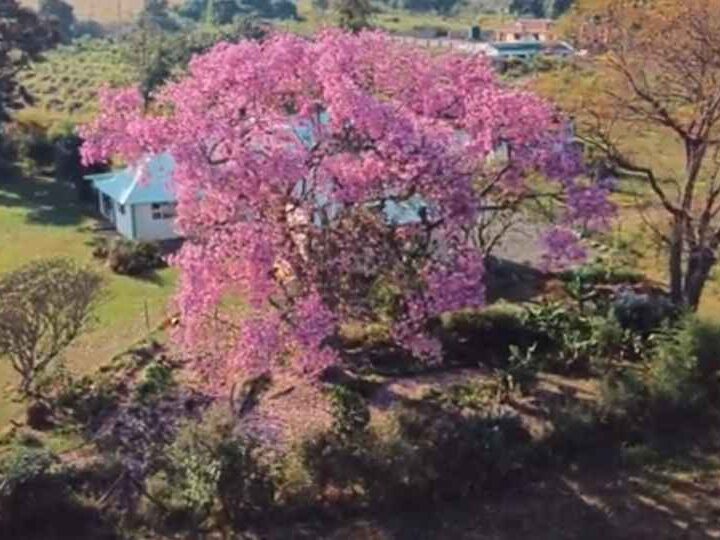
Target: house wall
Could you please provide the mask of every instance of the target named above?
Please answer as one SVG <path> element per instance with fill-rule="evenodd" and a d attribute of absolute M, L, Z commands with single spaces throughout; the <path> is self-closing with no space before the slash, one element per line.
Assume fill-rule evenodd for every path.
<path fill-rule="evenodd" d="M 133 219 L 132 215 L 133 207 L 130 205 L 124 205 L 124 213 L 121 213 L 119 204 L 114 200 L 115 224 L 117 231 L 125 237 L 131 239 L 135 238 L 133 227 Z"/>
<path fill-rule="evenodd" d="M 150 241 L 163 240 L 177 238 L 180 237 L 175 230 L 174 223 L 175 219 L 163 219 L 159 220 L 153 219 L 152 212 L 152 206 L 149 204 L 143 204 L 133 206 L 135 214 L 136 240 Z"/>

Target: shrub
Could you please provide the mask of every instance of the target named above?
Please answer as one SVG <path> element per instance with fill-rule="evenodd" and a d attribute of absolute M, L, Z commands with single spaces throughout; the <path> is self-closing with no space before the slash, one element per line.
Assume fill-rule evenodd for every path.
<path fill-rule="evenodd" d="M 482 310 L 467 310 L 445 315 L 442 319 L 442 341 L 447 363 L 476 365 L 480 364 L 502 366 L 506 364 L 512 345 L 525 350 L 543 338 L 539 332 L 525 323 L 524 311 L 520 308 L 507 304 L 497 304 Z"/>
<path fill-rule="evenodd" d="M 357 433 L 364 431 L 369 423 L 370 419 L 370 412 L 367 404 L 361 394 L 346 387 L 342 386 L 337 386 L 332 388 L 331 393 L 331 400 L 333 419 L 333 429 L 335 433 L 343 437 L 350 437 Z"/>
<path fill-rule="evenodd" d="M 106 259 L 111 269 L 116 273 L 123 275 L 136 276 L 146 274 L 156 269 L 163 268 L 166 264 L 158 245 L 154 243 L 144 242 L 136 242 L 118 238 L 110 239 L 96 237 L 93 241 L 93 256 L 100 259 Z"/>
<path fill-rule="evenodd" d="M 614 444 L 614 438 L 609 435 L 609 430 L 613 427 L 611 423 L 604 422 L 599 412 L 593 407 L 585 405 L 574 405 L 552 412 L 553 430 L 545 443 L 545 447 L 553 457 L 562 461 L 570 461 L 581 458 L 590 458 L 593 454 L 602 455 L 607 449 L 609 444 Z"/>
<path fill-rule="evenodd" d="M 718 364 L 720 356 L 720 329 L 715 325 L 703 322 L 692 316 L 688 316 L 675 325 L 664 330 L 653 337 L 653 345 L 647 353 L 642 366 L 623 369 L 608 376 L 602 387 L 603 403 L 606 409 L 635 421 L 668 422 L 674 419 L 678 420 L 706 412 L 718 396 Z"/>
<path fill-rule="evenodd" d="M 91 377 L 87 376 L 77 379 L 68 376 L 62 380 L 58 381 L 54 402 L 55 406 L 62 410 L 68 411 L 74 420 L 84 425 L 93 425 L 101 416 L 110 412 L 116 408 L 119 398 L 117 384 L 110 379 L 103 377 Z"/>
<path fill-rule="evenodd" d="M 546 302 L 536 306 L 531 307 L 524 313 L 523 322 L 527 327 L 542 337 L 538 342 L 537 355 L 542 367 L 549 370 L 564 373 L 587 370 L 597 349 L 597 343 L 594 338 L 593 331 L 593 319 L 560 303 L 554 302 Z"/>
<path fill-rule="evenodd" d="M 560 278 L 567 282 L 571 282 L 579 279 L 586 283 L 594 285 L 607 284 L 633 284 L 641 282 L 644 279 L 642 274 L 630 268 L 609 266 L 598 262 L 593 262 L 561 273 Z"/>
<path fill-rule="evenodd" d="M 168 366 L 156 361 L 146 367 L 143 372 L 142 378 L 136 389 L 136 398 L 142 402 L 147 403 L 165 394 L 175 383 L 172 369 Z"/>
<path fill-rule="evenodd" d="M 20 447 L 2 464 L 0 479 L 0 531 L 4 528 L 13 529 L 23 529 L 40 516 L 47 517 L 47 513 L 53 513 L 58 500 L 65 497 L 65 487 L 50 471 L 58 462 L 57 457 L 45 448 L 27 447 Z"/>
<path fill-rule="evenodd" d="M 168 452 L 168 461 L 152 482 L 156 495 L 165 496 L 164 502 L 171 510 L 171 517 L 184 520 L 197 525 L 213 515 L 216 520 L 238 524 L 257 515 L 271 507 L 275 497 L 275 481 L 271 467 L 261 454 L 259 444 L 251 437 L 234 433 L 234 420 L 219 409 L 211 409 L 200 422 L 190 422 L 183 426 Z"/>
<path fill-rule="evenodd" d="M 640 294 L 632 292 L 626 292 L 619 295 L 613 303 L 613 311 L 614 315 L 622 327 L 646 335 L 660 327 L 666 321 L 672 318 L 676 310 L 669 298 L 660 295 Z"/>

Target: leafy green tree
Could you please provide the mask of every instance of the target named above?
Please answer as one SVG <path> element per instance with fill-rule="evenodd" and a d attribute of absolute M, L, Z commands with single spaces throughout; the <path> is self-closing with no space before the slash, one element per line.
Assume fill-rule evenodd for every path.
<path fill-rule="evenodd" d="M 363 29 L 371 27 L 370 21 L 373 10 L 372 5 L 369 0 L 335 0 L 334 6 L 338 19 L 338 23 L 340 27 L 353 32 L 358 32 Z"/>
<path fill-rule="evenodd" d="M 87 325 L 101 296 L 103 281 L 99 274 L 80 267 L 70 260 L 62 259 L 49 259 L 31 263 L 2 277 L 0 286 L 0 357 L 6 357 L 20 377 L 20 391 L 25 396 L 32 396 L 38 378 L 52 362 L 56 361 Z"/>
<path fill-rule="evenodd" d="M 144 0 L 144 7 L 138 17 L 138 25 L 144 27 L 155 30 L 160 29 L 166 31 L 175 31 L 179 29 L 178 23 L 173 19 L 170 13 L 167 0 Z"/>
<path fill-rule="evenodd" d="M 510 7 L 510 12 L 521 16 L 544 17 L 548 17 L 557 18 L 566 12 L 573 4 L 575 0 L 512 0 Z"/>
<path fill-rule="evenodd" d="M 76 20 L 73 7 L 63 0 L 40 0 L 38 12 L 42 18 L 54 22 L 59 33 L 63 41 L 67 42 L 73 37 Z"/>
<path fill-rule="evenodd" d="M 235 21 L 233 25 L 226 25 L 221 28 L 202 27 L 190 32 L 166 33 L 153 32 L 140 28 L 130 37 L 127 60 L 136 69 L 140 83 L 140 87 L 146 102 L 151 100 L 152 92 L 170 78 L 175 73 L 182 72 L 187 66 L 192 56 L 207 51 L 220 41 L 235 42 L 244 39 L 262 39 L 267 31 L 252 18 L 244 17 Z"/>
<path fill-rule="evenodd" d="M 32 10 L 22 7 L 17 0 L 0 0 L 0 123 L 9 120 L 10 111 L 21 107 L 33 99 L 17 79 L 17 74 L 32 60 L 38 58 L 42 51 L 57 43 L 59 36 L 53 25 L 42 19 Z"/>

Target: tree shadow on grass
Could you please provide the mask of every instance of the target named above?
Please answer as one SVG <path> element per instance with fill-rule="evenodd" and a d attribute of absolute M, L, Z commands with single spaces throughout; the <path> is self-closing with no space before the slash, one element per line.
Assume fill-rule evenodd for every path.
<path fill-rule="evenodd" d="M 83 222 L 85 218 L 93 215 L 92 208 L 88 205 L 79 201 L 75 188 L 72 184 L 58 181 L 44 177 L 34 177 L 23 176 L 16 170 L 5 170 L 0 173 L 0 207 L 24 209 L 27 213 L 26 222 L 30 224 L 61 226 L 76 226 Z"/>

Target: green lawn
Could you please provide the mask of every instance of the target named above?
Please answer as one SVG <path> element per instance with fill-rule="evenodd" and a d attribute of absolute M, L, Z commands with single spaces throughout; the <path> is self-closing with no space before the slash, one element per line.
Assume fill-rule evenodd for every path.
<path fill-rule="evenodd" d="M 146 334 L 145 305 L 147 301 L 151 328 L 160 323 L 167 313 L 168 300 L 174 288 L 175 276 L 172 270 L 162 270 L 150 281 L 115 275 L 108 269 L 93 260 L 88 242 L 95 236 L 91 229 L 96 222 L 92 215 L 92 210 L 79 204 L 71 186 L 43 178 L 10 179 L 0 175 L 0 273 L 11 270 L 31 260 L 53 256 L 66 256 L 98 268 L 107 278 L 107 297 L 97 312 L 97 320 L 90 330 L 77 341 L 66 355 L 67 364 L 76 372 L 88 371 L 110 359 Z M 0 427 L 19 411 L 20 406 L 11 402 L 15 377 L 7 362 L 0 358 Z"/>

